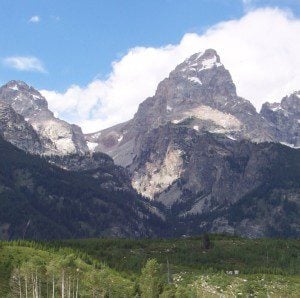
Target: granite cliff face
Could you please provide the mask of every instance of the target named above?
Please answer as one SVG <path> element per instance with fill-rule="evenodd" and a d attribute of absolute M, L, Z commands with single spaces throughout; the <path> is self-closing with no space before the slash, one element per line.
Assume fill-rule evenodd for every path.
<path fill-rule="evenodd" d="M 245 197 L 268 184 L 273 168 L 279 157 L 277 147 L 270 143 L 288 142 L 294 144 L 299 132 L 298 123 L 299 116 L 296 111 L 300 106 L 299 99 L 285 99 L 282 104 L 289 114 L 285 113 L 292 124 L 284 128 L 280 127 L 281 122 L 287 125 L 287 120 L 273 121 L 262 112 L 258 113 L 249 101 L 238 96 L 230 75 L 221 62 L 217 53 L 213 50 L 208 50 L 203 53 L 193 55 L 175 68 L 166 79 L 159 84 L 155 95 L 141 103 L 137 112 L 132 120 L 93 134 L 86 135 L 86 139 L 95 145 L 95 150 L 103 151 L 110 155 L 116 163 L 125 167 L 129 170 L 133 187 L 141 194 L 164 205 L 170 211 L 169 215 L 175 222 L 194 222 L 183 229 L 174 224 L 177 230 L 185 234 L 188 230 L 191 234 L 198 230 L 246 234 L 242 227 L 246 223 L 241 221 L 233 223 L 229 216 L 232 207 L 242 203 Z M 258 237 L 268 234 L 268 224 L 257 214 L 249 221 L 249 237 Z M 296 190 L 290 194 L 291 200 L 296 202 L 296 209 L 299 215 L 300 190 L 296 185 Z M 294 234 L 300 233 L 298 222 L 293 229 Z M 197 222 L 194 218 L 203 219 L 202 223 Z M 219 214 L 212 219 L 209 219 L 212 214 Z M 287 130 L 291 133 L 286 140 Z M 279 203 L 278 210 L 282 207 Z M 300 166 L 298 161 L 296 168 Z"/>
<path fill-rule="evenodd" d="M 262 107 L 261 111 L 261 115 L 276 127 L 277 133 L 277 140 L 291 147 L 300 148 L 300 90 L 288 96 L 284 97 L 280 103 L 265 103 Z"/>
<path fill-rule="evenodd" d="M 156 235 L 180 236 L 198 234 L 204 232 L 223 232 L 251 237 L 274 236 L 300 236 L 300 151 L 295 149 L 299 146 L 300 93 L 296 93 L 284 98 L 280 104 L 264 104 L 259 114 L 249 101 L 238 96 L 230 74 L 225 68 L 216 52 L 212 49 L 193 55 L 175 68 L 158 86 L 155 95 L 141 103 L 133 119 L 96 133 L 83 135 L 80 128 L 57 119 L 49 109 L 45 98 L 37 91 L 21 82 L 12 81 L 0 88 L 0 132 L 5 139 L 20 148 L 31 153 L 47 155 L 48 162 L 70 172 L 82 175 L 98 184 L 102 192 L 116 195 L 120 200 L 122 194 L 141 202 L 143 210 L 141 218 L 158 218 L 165 221 L 163 230 L 156 230 Z M 140 195 L 147 197 L 150 201 L 144 200 Z"/>
<path fill-rule="evenodd" d="M 87 135 L 86 139 L 97 144 L 96 150 L 105 152 L 112 156 L 117 164 L 128 166 L 132 163 L 139 149 L 139 139 L 143 138 L 144 134 L 157 127 L 168 123 L 179 124 L 198 131 L 207 131 L 213 133 L 221 133 L 238 140 L 248 139 L 254 142 L 276 141 L 276 129 L 266 119 L 256 112 L 255 108 L 249 101 L 237 96 L 235 86 L 229 73 L 220 61 L 218 54 L 213 50 L 208 50 L 203 53 L 195 54 L 176 67 L 165 80 L 160 83 L 154 96 L 147 99 L 141 103 L 137 112 L 132 120 L 97 133 Z"/>
<path fill-rule="evenodd" d="M 132 186 L 130 177 L 126 169 L 115 165 L 111 157 L 103 153 L 94 153 L 90 152 L 80 128 L 56 118 L 48 108 L 47 100 L 37 91 L 23 82 L 12 81 L 0 88 L 0 152 L 0 239 L 16 239 L 20 238 L 37 239 L 47 239 L 110 236 L 117 237 L 133 237 L 156 236 L 164 225 L 163 214 L 135 191 Z"/>
<path fill-rule="evenodd" d="M 120 166 L 116 166 L 111 158 L 105 154 L 101 153 L 92 153 L 88 151 L 88 147 L 80 128 L 54 117 L 53 113 L 48 108 L 48 104 L 45 98 L 37 91 L 23 82 L 17 81 L 12 81 L 0 88 L 0 133 L 4 139 L 23 150 L 33 154 L 37 154 L 45 156 L 48 162 L 69 171 L 84 172 L 92 177 L 105 182 L 105 187 L 116 190 L 130 191 L 134 192 L 131 186 L 130 179 L 126 170 Z"/>
<path fill-rule="evenodd" d="M 35 89 L 20 81 L 11 81 L 0 88 L 0 102 L 10 106 L 17 114 L 21 115 L 28 124 L 27 126 L 31 126 L 35 132 L 39 137 L 42 147 L 37 153 L 46 155 L 55 154 L 63 155 L 68 154 L 78 153 L 80 154 L 88 152 L 88 148 L 82 132 L 78 126 L 70 124 L 55 117 L 52 112 L 48 109 L 48 104 L 45 98 Z M 24 148 L 23 140 L 21 138 L 19 142 L 17 142 L 18 137 L 13 143 L 20 148 Z"/>
<path fill-rule="evenodd" d="M 12 107 L 5 103 L 0 101 L 0 135 L 5 139 L 14 145 L 18 146 L 21 149 L 29 152 L 34 154 L 38 154 L 43 152 L 43 148 L 42 143 L 38 135 L 34 130 L 31 125 L 26 122 L 23 116 L 16 113 Z"/>

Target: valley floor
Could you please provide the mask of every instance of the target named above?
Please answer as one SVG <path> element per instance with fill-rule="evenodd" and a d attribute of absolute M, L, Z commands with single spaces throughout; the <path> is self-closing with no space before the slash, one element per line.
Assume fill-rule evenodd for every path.
<path fill-rule="evenodd" d="M 0 297 L 25 297 L 25 281 L 27 285 L 27 290 L 31 297 L 51 297 L 54 288 L 55 297 L 61 297 L 62 290 L 67 295 L 83 297 L 236 297 L 300 297 L 300 240 L 270 239 L 261 239 L 251 240 L 242 238 L 219 235 L 211 235 L 204 237 L 170 239 L 140 240 L 118 239 L 96 239 L 70 240 L 41 243 L 21 241 L 17 242 L 0 242 Z"/>

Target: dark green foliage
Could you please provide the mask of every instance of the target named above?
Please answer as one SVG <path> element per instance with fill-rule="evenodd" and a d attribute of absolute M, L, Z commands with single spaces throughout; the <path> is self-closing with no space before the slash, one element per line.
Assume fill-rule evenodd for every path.
<path fill-rule="evenodd" d="M 160 220 L 149 212 L 146 206 L 147 202 L 130 190 L 125 190 L 121 188 L 105 187 L 106 183 L 111 183 L 107 175 L 102 178 L 92 178 L 90 174 L 83 173 L 69 172 L 51 165 L 40 157 L 30 155 L 0 139 L 0 239 L 16 239 L 20 238 L 35 239 L 49 239 L 91 237 L 110 235 L 131 237 L 150 236 L 155 234 L 155 228 L 160 229 L 162 224 Z M 142 224 L 140 216 L 144 216 Z"/>
<path fill-rule="evenodd" d="M 212 245 L 209 235 L 205 233 L 202 238 L 202 245 L 203 249 L 207 250 L 211 248 L 212 246 Z"/>
<path fill-rule="evenodd" d="M 300 274 L 300 240 L 268 239 L 257 239 L 253 240 L 231 236 L 219 235 L 209 235 L 210 242 L 213 244 L 209 250 L 203 249 L 203 237 L 174 239 L 140 240 L 118 239 L 97 239 L 75 240 L 57 241 L 52 244 L 56 247 L 63 246 L 72 248 L 90 255 L 99 260 L 103 261 L 116 270 L 132 274 L 140 273 L 148 259 L 155 258 L 164 266 L 165 278 L 167 281 L 167 260 L 169 260 L 172 273 L 183 270 L 193 270 L 198 272 L 236 270 L 246 274 L 253 273 L 296 274 Z"/>
<path fill-rule="evenodd" d="M 211 249 L 205 250 L 202 246 L 202 237 L 182 239 L 154 240 L 102 239 L 71 240 L 39 243 L 24 241 L 0 242 L 0 297 L 7 297 L 8 293 L 13 293 L 13 297 L 18 297 L 18 282 L 20 278 L 24 297 L 24 290 L 25 276 L 30 277 L 28 283 L 32 286 L 32 275 L 38 277 L 38 285 L 43 297 L 47 297 L 46 293 L 47 289 L 52 289 L 53 275 L 56 294 L 60 293 L 62 288 L 62 276 L 64 276 L 65 294 L 71 289 L 71 298 L 76 288 L 77 279 L 79 287 L 79 297 L 182 297 L 209 297 L 209 288 L 222 293 L 228 291 L 228 297 L 234 297 L 238 293 L 242 293 L 246 297 L 250 295 L 264 297 L 272 291 L 280 296 L 292 297 L 299 291 L 300 259 L 300 240 L 264 239 L 252 240 L 221 235 L 209 235 L 210 240 L 214 243 Z M 232 277 L 224 272 L 238 270 L 238 275 Z M 105 263 L 110 264 L 111 270 Z M 166 266 L 168 259 L 170 266 Z"/>

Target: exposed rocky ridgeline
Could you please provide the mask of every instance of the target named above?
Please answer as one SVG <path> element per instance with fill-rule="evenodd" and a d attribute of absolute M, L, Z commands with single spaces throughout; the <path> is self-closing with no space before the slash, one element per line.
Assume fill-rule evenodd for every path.
<path fill-rule="evenodd" d="M 283 100 L 282 106 L 290 112 L 284 114 L 293 124 L 284 129 L 280 127 L 280 121 L 275 121 L 266 116 L 263 111 L 259 114 L 249 101 L 238 96 L 230 74 L 222 64 L 215 50 L 208 50 L 203 53 L 195 54 L 176 67 L 159 85 L 154 96 L 146 99 L 140 106 L 133 119 L 126 122 L 93 134 L 86 135 L 86 139 L 94 145 L 96 151 L 103 151 L 110 155 L 117 164 L 127 167 L 131 174 L 132 184 L 137 191 L 145 196 L 161 203 L 171 210 L 170 216 L 174 222 L 174 228 L 182 234 L 204 231 L 212 231 L 236 233 L 253 237 L 268 235 L 271 218 L 277 218 L 283 207 L 281 200 L 272 211 L 276 213 L 264 220 L 259 211 L 252 215 L 251 220 L 230 223 L 229 215 L 233 207 L 244 202 L 244 198 L 259 189 L 267 188 L 273 170 L 279 158 L 277 145 L 267 142 L 285 142 L 297 139 L 299 131 L 298 126 L 300 102 L 298 97 Z M 280 190 L 282 198 L 295 202 L 296 206 L 295 210 L 299 216 L 300 191 L 298 184 L 292 192 L 287 188 Z M 191 225 L 192 229 L 179 227 L 177 222 L 194 222 L 202 218 L 204 222 Z M 299 222 L 293 226 L 291 235 L 300 235 Z M 284 164 L 287 168 L 290 162 L 288 157 Z M 252 205 L 250 209 L 255 207 L 255 200 L 252 196 Z M 274 233 L 279 232 L 280 228 L 274 226 Z M 249 232 L 241 227 L 249 225 Z M 286 130 L 289 129 L 289 136 L 286 140 Z M 298 161 L 295 166 L 298 171 L 300 166 Z M 265 205 L 272 208 L 268 201 Z M 283 223 L 282 219 L 278 224 Z"/>
<path fill-rule="evenodd" d="M 288 96 L 284 97 L 280 103 L 266 103 L 262 106 L 261 113 L 266 119 L 276 127 L 278 136 L 278 140 L 289 146 L 296 147 L 300 148 L 300 90 Z"/>
<path fill-rule="evenodd" d="M 223 133 L 235 139 L 248 139 L 255 142 L 276 141 L 276 128 L 256 112 L 255 108 L 249 101 L 237 96 L 235 86 L 229 73 L 220 61 L 218 54 L 213 50 L 208 50 L 203 53 L 195 54 L 176 67 L 165 80 L 160 83 L 154 96 L 147 99 L 141 103 L 137 112 L 132 120 L 94 134 L 86 135 L 86 140 L 99 144 L 95 149 L 107 153 L 114 158 L 115 162 L 123 166 L 127 166 L 131 164 L 138 153 L 136 149 L 139 145 L 139 139 L 152 129 L 170 122 L 176 124 L 184 123 L 188 127 L 197 131 L 208 131 L 214 133 Z"/>
<path fill-rule="evenodd" d="M 81 177 L 72 181 L 79 184 L 82 177 L 88 186 L 75 199 L 81 217 L 86 209 L 81 209 L 82 199 L 87 196 L 93 210 L 87 220 L 93 226 L 89 220 L 96 220 L 96 212 L 106 210 L 107 220 L 120 214 L 126 217 L 126 212 L 133 213 L 136 220 L 134 224 L 130 221 L 123 222 L 128 235 L 145 235 L 148 227 L 152 235 L 164 235 L 175 236 L 208 232 L 223 232 L 251 237 L 274 236 L 300 236 L 300 230 L 300 172 L 300 150 L 293 149 L 299 146 L 299 115 L 300 103 L 299 92 L 284 98 L 280 104 L 264 104 L 260 114 L 249 101 L 238 96 L 230 74 L 214 50 L 208 50 L 203 53 L 194 54 L 179 65 L 159 84 L 155 94 L 141 103 L 133 119 L 104 130 L 83 136 L 81 129 L 56 118 L 48 108 L 46 100 L 39 92 L 21 82 L 13 81 L 0 88 L 1 135 L 8 141 L 26 151 L 47 155 L 47 161 L 69 171 L 70 177 Z M 95 183 L 107 199 L 100 203 L 101 209 L 97 209 L 97 195 L 88 189 Z M 103 232 L 96 228 L 98 235 L 126 235 L 124 231 L 107 230 Z M 127 212 L 120 210 L 111 215 L 109 197 Z M 158 231 L 156 218 L 165 219 L 164 229 Z M 63 188 L 66 194 L 68 188 L 73 192 L 71 182 Z M 149 226 L 136 222 L 147 218 Z M 151 203 L 139 196 L 136 192 L 150 199 Z M 61 180 L 64 184 L 67 175 L 66 171 Z M 141 204 L 141 212 L 134 204 Z M 62 187 L 56 180 L 55 187 Z M 128 198 L 128 202 L 117 203 Z M 139 226 L 143 232 L 135 231 Z M 290 145 L 292 149 L 279 143 Z M 65 195 L 54 193 L 60 197 Z"/>
<path fill-rule="evenodd" d="M 89 153 L 82 155 L 77 154 L 67 155 L 51 156 L 46 159 L 51 163 L 65 170 L 83 173 L 90 176 L 95 179 L 97 179 L 102 183 L 101 185 L 103 188 L 116 190 L 127 191 L 134 193 L 135 192 L 131 185 L 131 180 L 127 170 L 120 166 L 116 166 L 113 161 L 113 159 L 106 154 L 99 152 L 95 153 Z"/>
<path fill-rule="evenodd" d="M 300 232 L 300 150 L 295 150 L 279 144 L 263 144 L 254 145 L 256 148 L 255 152 L 251 154 L 249 162 L 254 161 L 256 157 L 262 164 L 257 174 L 261 177 L 261 183 L 256 182 L 249 192 L 236 201 L 231 203 L 228 207 L 221 210 L 217 208 L 208 213 L 195 216 L 189 216 L 184 218 L 184 231 L 192 234 L 199 229 L 203 232 L 206 231 L 232 233 L 252 238 L 263 237 L 294 237 L 299 238 Z M 243 166 L 237 165 L 237 169 L 243 170 Z M 250 174 L 249 170 L 245 170 L 245 176 Z M 179 210 L 180 205 L 172 207 Z M 244 180 L 250 179 L 255 180 L 249 177 Z"/>
<path fill-rule="evenodd" d="M 235 141 L 225 136 L 192 130 L 184 126 L 170 124 L 153 129 L 143 140 L 145 145 L 133 162 L 130 169 L 133 173 L 132 180 L 133 186 L 140 192 L 151 198 L 164 204 L 170 211 L 169 215 L 173 222 L 172 229 L 174 235 L 187 234 L 195 234 L 208 231 L 212 232 L 237 234 L 252 237 L 272 236 L 276 235 L 295 236 L 300 236 L 300 221 L 298 220 L 300 212 L 300 150 L 294 150 L 279 144 L 271 143 L 263 143 L 257 144 L 246 140 Z"/>
<path fill-rule="evenodd" d="M 61 154 L 59 155 L 78 153 L 80 154 L 88 152 L 88 148 L 80 127 L 70 124 L 55 117 L 53 113 L 48 108 L 48 104 L 45 98 L 35 89 L 20 81 L 11 81 L 0 88 L 0 103 L 11 106 L 17 114 L 21 115 L 25 120 L 33 129 L 39 137 L 42 147 L 36 153 L 49 155 L 52 154 Z M 28 136 L 29 140 L 23 139 L 27 136 L 26 132 L 24 138 L 15 138 L 12 143 L 22 149 L 26 148 L 26 143 L 35 136 Z M 28 149 L 31 153 L 35 150 Z M 7 141 L 11 141 L 8 137 Z"/>
<path fill-rule="evenodd" d="M 38 135 L 29 123 L 25 121 L 24 117 L 16 113 L 12 107 L 6 103 L 0 101 L 0 135 L 5 139 L 16 146 L 23 150 L 36 154 L 43 152 L 43 148 L 42 143 Z"/>
<path fill-rule="evenodd" d="M 120 236 L 133 237 L 154 235 L 153 226 L 149 224 L 146 230 L 147 221 L 153 221 L 155 226 L 156 218 L 160 221 L 163 216 L 158 209 L 138 195 L 131 185 L 130 177 L 127 170 L 120 166 L 116 166 L 111 157 L 103 153 L 90 153 L 81 128 L 56 118 L 48 108 L 47 100 L 37 91 L 23 82 L 17 81 L 12 81 L 0 88 L 0 135 L 7 141 L 21 149 L 32 154 L 45 156 L 43 162 L 38 161 L 29 155 L 25 155 L 19 151 L 13 149 L 11 156 L 15 156 L 18 161 L 22 160 L 17 166 L 17 170 L 13 172 L 6 165 L 13 161 L 10 158 L 3 160 L 4 165 L 2 176 L 9 175 L 13 177 L 17 174 L 17 181 L 9 181 L 10 187 L 0 182 L 0 196 L 5 198 L 15 196 L 17 203 L 22 205 L 23 198 L 26 212 L 30 212 L 34 205 L 36 209 L 28 218 L 32 226 L 31 231 L 26 235 L 30 238 L 55 238 L 55 233 L 58 237 L 89 237 L 93 235 Z M 21 216 L 23 220 L 22 224 L 24 228 L 25 217 L 20 215 L 18 207 L 10 213 L 10 219 L 4 216 L 1 221 L 1 228 L 9 226 L 9 238 L 20 237 L 21 229 L 13 219 Z M 42 174 L 38 169 L 35 177 L 33 174 L 36 161 L 46 173 Z M 66 214 L 68 205 L 73 208 L 74 224 L 72 224 L 73 219 Z M 7 144 L 3 140 L 1 156 L 6 158 Z M 57 166 L 68 171 L 63 174 L 54 166 Z M 53 213 L 56 207 L 63 212 Z M 81 218 L 80 223 L 76 223 L 76 217 Z M 49 233 L 47 225 L 54 230 Z M 30 198 L 35 198 L 37 203 L 32 202 Z M 38 220 L 42 220 L 42 226 L 39 226 Z M 52 165 L 47 168 L 46 161 Z M 59 208 L 56 204 L 65 204 Z M 47 208 L 54 209 L 48 213 Z M 29 170 L 25 167 L 33 165 Z M 19 189 L 19 179 L 22 185 Z M 0 209 L 4 212 L 2 203 Z M 126 216 L 132 217 L 127 221 Z M 121 213 L 124 218 L 120 219 Z M 57 216 L 66 217 L 61 219 Z"/>

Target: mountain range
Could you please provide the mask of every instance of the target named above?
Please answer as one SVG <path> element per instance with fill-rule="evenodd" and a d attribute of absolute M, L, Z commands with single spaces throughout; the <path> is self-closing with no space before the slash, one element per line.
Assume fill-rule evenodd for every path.
<path fill-rule="evenodd" d="M 32 238 L 43 239 L 54 238 L 111 236 L 128 237 L 181 236 L 210 232 L 236 234 L 249 237 L 279 236 L 300 237 L 300 131 L 300 91 L 283 98 L 280 103 L 265 103 L 259 113 L 247 99 L 238 96 L 229 71 L 225 68 L 215 50 L 209 49 L 202 53 L 196 53 L 175 68 L 158 86 L 155 94 L 141 103 L 133 119 L 104 130 L 89 134 L 83 134 L 81 128 L 59 119 L 49 110 L 47 101 L 37 90 L 20 81 L 11 81 L 0 88 L 0 133 L 1 137 L 0 224 L 2 238 Z"/>

